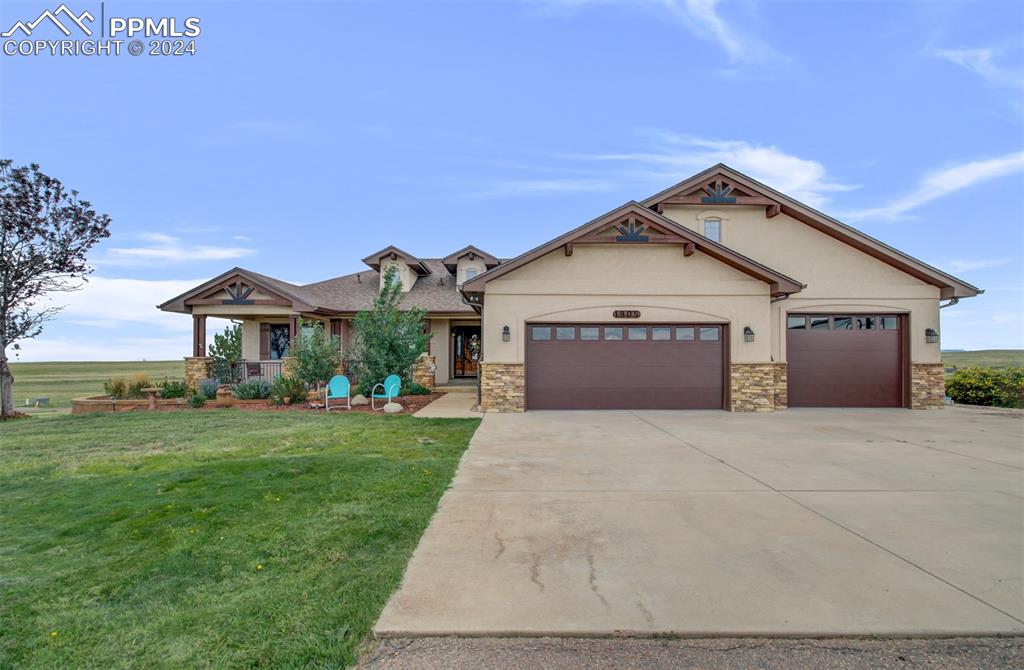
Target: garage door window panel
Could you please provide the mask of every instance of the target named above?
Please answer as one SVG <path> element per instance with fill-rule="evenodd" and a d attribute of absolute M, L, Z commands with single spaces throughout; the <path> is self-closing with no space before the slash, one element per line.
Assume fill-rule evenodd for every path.
<path fill-rule="evenodd" d="M 647 327 L 630 327 L 627 329 L 628 333 L 628 339 L 631 341 L 643 340 L 647 340 Z"/>
<path fill-rule="evenodd" d="M 676 327 L 676 341 L 695 341 L 695 329 L 692 327 Z"/>
<path fill-rule="evenodd" d="M 538 326 L 531 327 L 531 338 L 535 341 L 545 341 L 551 339 L 551 328 L 546 326 L 542 327 Z"/>
<path fill-rule="evenodd" d="M 556 334 L 556 339 L 564 341 L 567 340 L 576 340 L 576 331 L 575 327 L 566 327 L 560 326 L 555 328 Z"/>
<path fill-rule="evenodd" d="M 719 334 L 719 328 L 715 327 L 701 327 L 700 329 L 699 336 L 701 341 L 708 342 L 718 341 L 720 339 Z"/>
<path fill-rule="evenodd" d="M 581 327 L 579 331 L 579 339 L 583 341 L 594 341 L 599 340 L 600 328 L 598 327 Z"/>
<path fill-rule="evenodd" d="M 807 318 L 803 316 L 788 316 L 787 319 L 787 328 L 792 330 L 799 329 L 806 329 L 807 325 Z"/>
<path fill-rule="evenodd" d="M 605 327 L 604 330 L 604 340 L 615 341 L 623 340 L 623 327 Z"/>
<path fill-rule="evenodd" d="M 671 341 L 672 337 L 672 329 L 668 327 L 651 327 L 651 339 L 654 341 Z"/>

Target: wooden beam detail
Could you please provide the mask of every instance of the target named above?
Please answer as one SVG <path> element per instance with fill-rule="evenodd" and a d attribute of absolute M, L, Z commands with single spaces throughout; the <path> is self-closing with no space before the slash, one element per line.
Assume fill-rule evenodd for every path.
<path fill-rule="evenodd" d="M 574 240 L 572 245 L 587 244 L 633 245 L 654 244 L 683 244 L 687 241 L 682 236 L 653 234 L 647 236 L 647 242 L 616 241 L 615 236 L 609 235 L 594 235 Z"/>
<path fill-rule="evenodd" d="M 683 246 L 684 256 L 688 257 L 693 255 L 695 252 L 695 244 L 692 242 L 686 242 Z"/>
<path fill-rule="evenodd" d="M 574 255 L 573 254 L 573 244 L 571 243 L 567 243 L 564 247 L 564 252 L 566 257 Z"/>
<path fill-rule="evenodd" d="M 736 203 L 710 203 L 702 202 L 702 198 L 707 197 L 702 191 L 691 195 L 681 195 L 671 196 L 659 202 L 657 206 L 668 205 L 700 205 L 712 208 L 722 207 L 762 205 L 765 206 L 778 205 L 775 200 L 762 196 L 730 196 L 735 198 Z"/>
<path fill-rule="evenodd" d="M 773 218 L 781 213 L 781 205 L 777 203 L 766 206 L 766 218 Z"/>
<path fill-rule="evenodd" d="M 201 298 L 187 301 L 187 305 L 273 305 L 290 306 L 294 303 L 290 300 L 284 299 L 261 299 L 249 300 L 244 303 L 235 303 L 227 299 Z"/>

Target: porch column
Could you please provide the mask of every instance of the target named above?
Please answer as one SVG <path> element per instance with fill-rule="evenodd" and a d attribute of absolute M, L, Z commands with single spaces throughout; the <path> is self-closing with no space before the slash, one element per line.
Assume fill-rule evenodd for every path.
<path fill-rule="evenodd" d="M 193 314 L 193 357 L 206 357 L 206 315 L 197 315 Z"/>
<path fill-rule="evenodd" d="M 289 340 L 290 342 L 294 341 L 298 333 L 298 321 L 299 315 L 295 314 L 291 314 L 289 317 Z"/>

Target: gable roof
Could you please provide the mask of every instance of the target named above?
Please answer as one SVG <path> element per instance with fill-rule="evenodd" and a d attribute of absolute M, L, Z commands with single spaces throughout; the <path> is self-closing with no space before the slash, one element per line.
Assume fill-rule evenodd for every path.
<path fill-rule="evenodd" d="M 430 270 L 421 260 L 410 254 L 390 244 L 389 246 L 377 252 L 366 257 L 362 261 L 374 270 L 379 272 L 380 268 L 380 261 L 385 257 L 389 257 L 393 260 L 403 260 L 416 274 L 421 276 L 430 274 Z"/>
<path fill-rule="evenodd" d="M 242 278 L 269 294 L 278 295 L 290 301 L 292 311 L 330 315 L 340 314 L 349 315 L 370 308 L 379 291 L 380 280 L 379 271 L 367 270 L 304 285 L 297 285 L 238 267 L 228 271 L 196 287 L 157 306 L 162 311 L 189 313 L 192 305 L 186 302 L 222 287 L 236 278 Z M 462 296 L 456 289 L 455 278 L 448 273 L 441 259 L 419 259 L 427 273 L 418 277 L 411 289 L 402 295 L 402 306 L 412 308 L 421 308 L 430 313 L 457 313 L 474 314 L 473 309 L 463 301 Z"/>
<path fill-rule="evenodd" d="M 798 281 L 759 263 L 701 235 L 633 200 L 619 207 L 517 257 L 466 282 L 461 289 L 465 293 L 478 292 L 483 290 L 487 282 L 502 276 L 574 241 L 605 230 L 609 227 L 630 218 L 642 220 L 679 238 L 679 243 L 692 244 L 694 249 L 706 254 L 751 276 L 770 284 L 772 295 L 788 295 L 800 291 L 804 286 Z M 613 242 L 614 238 L 610 238 L 609 243 Z"/>
<path fill-rule="evenodd" d="M 465 256 L 478 257 L 484 262 L 486 269 L 490 269 L 500 264 L 500 260 L 472 245 L 467 246 L 445 257 L 442 261 L 449 272 L 455 273 L 457 269 L 457 264 L 459 260 Z"/>
<path fill-rule="evenodd" d="M 980 294 L 983 290 L 925 263 L 778 191 L 724 164 L 719 163 L 642 201 L 643 206 L 656 209 L 675 200 L 686 204 L 686 197 L 700 191 L 711 182 L 725 180 L 732 186 L 738 186 L 749 195 L 737 197 L 734 203 L 710 202 L 708 206 L 765 205 L 768 218 L 783 213 L 819 231 L 853 247 L 922 281 L 940 288 L 941 298 L 970 297 Z M 707 192 L 710 200 L 715 201 L 714 193 Z M 708 201 L 698 198 L 697 203 Z"/>

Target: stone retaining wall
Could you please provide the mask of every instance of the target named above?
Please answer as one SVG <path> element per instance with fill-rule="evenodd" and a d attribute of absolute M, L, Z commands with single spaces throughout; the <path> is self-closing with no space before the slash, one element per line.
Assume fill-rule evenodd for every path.
<path fill-rule="evenodd" d="M 480 363 L 481 410 L 487 412 L 523 412 L 525 408 L 525 366 L 521 364 L 491 363 Z"/>

